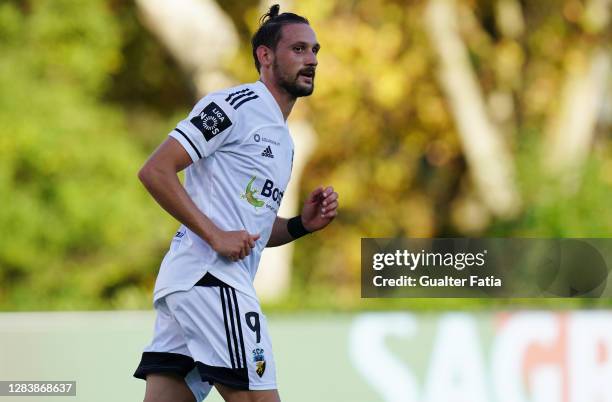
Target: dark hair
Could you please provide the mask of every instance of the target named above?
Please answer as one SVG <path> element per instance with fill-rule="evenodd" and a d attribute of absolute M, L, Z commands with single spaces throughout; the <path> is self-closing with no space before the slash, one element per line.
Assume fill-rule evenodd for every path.
<path fill-rule="evenodd" d="M 260 27 L 251 39 L 254 62 L 258 72 L 260 71 L 261 66 L 257 57 L 256 51 L 258 47 L 262 45 L 274 50 L 281 38 L 282 28 L 284 25 L 300 23 L 309 25 L 309 21 L 305 18 L 296 14 L 286 12 L 279 14 L 280 5 L 276 4 L 270 7 L 269 11 L 260 18 Z"/>

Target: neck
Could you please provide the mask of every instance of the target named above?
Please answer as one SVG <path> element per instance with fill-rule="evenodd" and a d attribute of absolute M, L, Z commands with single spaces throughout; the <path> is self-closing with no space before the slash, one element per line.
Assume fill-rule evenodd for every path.
<path fill-rule="evenodd" d="M 284 120 L 286 121 L 291 112 L 294 105 L 296 101 L 296 98 L 280 87 L 273 81 L 262 76 L 259 80 L 265 85 L 272 95 L 276 101 L 280 108 L 283 115 Z"/>

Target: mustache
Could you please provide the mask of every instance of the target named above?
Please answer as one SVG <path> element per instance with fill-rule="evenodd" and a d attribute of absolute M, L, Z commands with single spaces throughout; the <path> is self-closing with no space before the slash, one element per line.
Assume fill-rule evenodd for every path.
<path fill-rule="evenodd" d="M 312 76 L 312 78 L 314 78 L 316 72 L 314 67 L 308 67 L 303 69 L 302 69 L 298 72 L 297 76 L 301 75 L 305 75 Z"/>

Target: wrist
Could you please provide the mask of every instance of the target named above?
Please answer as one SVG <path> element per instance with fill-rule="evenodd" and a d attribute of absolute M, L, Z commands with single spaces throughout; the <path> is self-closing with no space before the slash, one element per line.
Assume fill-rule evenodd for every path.
<path fill-rule="evenodd" d="M 309 230 L 304 226 L 301 215 L 291 218 L 287 222 L 287 229 L 290 235 L 294 240 L 311 233 L 312 231 Z"/>
<path fill-rule="evenodd" d="M 216 227 L 211 221 L 209 225 L 204 225 L 202 228 L 203 240 L 207 242 L 214 250 L 216 250 L 217 240 L 219 239 L 221 230 Z"/>

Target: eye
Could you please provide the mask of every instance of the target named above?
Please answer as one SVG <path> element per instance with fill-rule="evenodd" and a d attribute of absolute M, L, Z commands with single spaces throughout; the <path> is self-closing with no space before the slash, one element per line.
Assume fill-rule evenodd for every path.
<path fill-rule="evenodd" d="M 295 52 L 300 53 L 304 50 L 304 47 L 302 46 L 295 46 L 293 49 Z"/>

